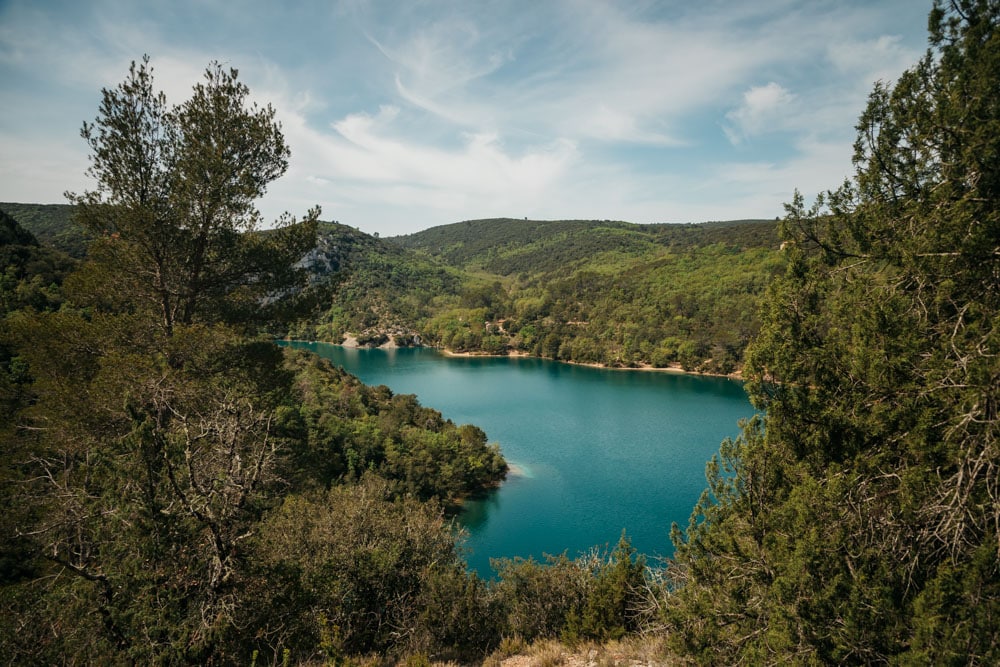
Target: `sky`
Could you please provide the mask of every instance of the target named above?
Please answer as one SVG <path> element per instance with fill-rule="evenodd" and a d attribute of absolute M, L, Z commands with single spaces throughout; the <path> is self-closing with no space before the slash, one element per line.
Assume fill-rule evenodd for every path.
<path fill-rule="evenodd" d="M 171 104 L 183 103 L 212 60 L 237 69 L 255 101 L 274 106 L 292 155 L 287 173 L 272 184 L 258 206 L 267 220 L 321 206 L 322 218 L 386 236 L 410 233 L 438 225 L 479 218 L 604 219 L 659 223 L 777 217 L 797 188 L 809 199 L 850 177 L 855 124 L 876 81 L 891 82 L 925 53 L 928 0 L 649 0 L 262 0 L 0 0 L 0 201 L 65 204 L 64 192 L 90 189 L 87 148 L 78 131 L 96 117 L 102 90 L 123 82 L 130 62 L 149 54 L 156 82 Z"/>

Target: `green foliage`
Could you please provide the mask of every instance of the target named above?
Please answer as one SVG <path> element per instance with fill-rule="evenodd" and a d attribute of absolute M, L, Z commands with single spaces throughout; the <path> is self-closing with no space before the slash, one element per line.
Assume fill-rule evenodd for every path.
<path fill-rule="evenodd" d="M 757 300 L 782 265 L 774 222 L 750 221 L 696 225 L 634 225 L 624 222 L 484 220 L 449 225 L 386 241 L 370 238 L 362 242 L 353 230 L 330 230 L 327 245 L 338 250 L 325 252 L 343 272 L 335 307 L 313 324 L 293 329 L 292 335 L 338 341 L 348 332 L 356 333 L 360 344 L 378 344 L 387 335 L 406 331 L 405 338 L 460 351 L 502 355 L 513 351 L 569 361 L 620 366 L 680 367 L 726 374 L 739 368 L 746 345 L 759 328 Z M 359 246 L 365 250 L 345 253 L 339 249 Z"/>
<path fill-rule="evenodd" d="M 586 563 L 590 570 L 589 584 L 585 602 L 579 612 L 572 611 L 567 615 L 566 626 L 562 634 L 563 639 L 573 643 L 581 639 L 592 639 L 603 641 L 620 638 L 639 629 L 639 602 L 645 591 L 645 562 L 642 556 L 637 557 L 624 533 L 614 551 L 607 558 L 592 553 Z"/>
<path fill-rule="evenodd" d="M 0 246 L 39 246 L 38 241 L 31 232 L 25 229 L 13 218 L 4 211 L 0 209 Z"/>
<path fill-rule="evenodd" d="M 506 636 L 517 637 L 529 642 L 537 639 L 558 637 L 571 644 L 585 639 L 603 641 L 620 638 L 627 633 L 637 631 L 643 620 L 643 600 L 646 594 L 646 568 L 644 558 L 637 556 L 623 533 L 617 547 L 609 553 L 596 549 L 572 561 L 564 554 L 558 557 L 549 556 L 546 563 L 541 564 L 531 559 L 499 559 L 492 562 L 500 577 L 494 591 L 504 616 L 503 626 Z"/>
<path fill-rule="evenodd" d="M 338 487 L 324 493 L 289 497 L 261 524 L 255 544 L 261 555 L 256 585 L 266 598 L 259 601 L 249 634 L 260 638 L 262 653 L 270 645 L 292 647 L 295 655 L 314 655 L 319 648 L 328 659 L 368 652 L 434 651 L 452 649 L 457 643 L 465 650 L 485 651 L 496 641 L 489 625 L 463 637 L 465 631 L 477 623 L 483 603 L 482 586 L 464 574 L 464 566 L 455 548 L 454 537 L 436 505 L 408 499 L 393 501 L 390 486 L 369 478 L 358 486 Z"/>
<path fill-rule="evenodd" d="M 456 350 L 502 353 L 510 349 L 562 360 L 618 366 L 651 365 L 661 367 L 678 364 L 687 369 L 729 373 L 740 363 L 745 346 L 757 330 L 756 300 L 780 266 L 774 222 L 710 223 L 703 225 L 634 225 L 621 222 L 482 220 L 435 228 L 396 240 L 403 245 L 471 272 L 484 272 L 502 277 L 502 281 L 471 283 L 463 292 L 461 301 L 420 326 L 425 339 Z"/>
<path fill-rule="evenodd" d="M 243 537 L 267 505 L 279 482 L 275 474 L 276 453 L 286 446 L 269 415 L 288 399 L 289 375 L 281 370 L 281 353 L 272 346 L 242 340 L 223 330 L 197 326 L 177 328 L 170 339 L 154 338 L 141 319 L 84 318 L 70 312 L 16 317 L 12 325 L 33 376 L 34 405 L 20 413 L 22 458 L 13 460 L 18 506 L 18 532 L 27 537 L 41 581 L 58 575 L 62 585 L 39 586 L 30 581 L 14 590 L 32 604 L 14 611 L 16 616 L 34 618 L 36 606 L 52 615 L 6 649 L 7 655 L 58 655 L 74 643 L 62 628 L 72 617 L 48 607 L 52 600 L 68 596 L 65 614 L 87 610 L 101 620 L 94 637 L 108 650 L 137 661 L 199 661 L 218 651 L 231 622 L 228 610 L 240 594 L 239 584 L 244 567 Z M 144 340 L 146 349 L 126 341 Z"/>
<path fill-rule="evenodd" d="M 494 560 L 491 564 L 498 573 L 499 579 L 496 590 L 501 602 L 505 617 L 506 635 L 519 637 L 529 642 L 542 637 L 557 637 L 565 628 L 568 616 L 583 605 L 585 598 L 585 569 L 564 555 L 557 557 L 549 556 L 546 563 L 542 564 L 530 559 L 519 558 Z"/>
<path fill-rule="evenodd" d="M 13 415 L 30 400 L 26 388 L 32 381 L 25 361 L 18 357 L 10 344 L 5 319 L 9 313 L 24 309 L 46 311 L 57 310 L 63 304 L 62 283 L 75 264 L 73 260 L 59 251 L 41 247 L 35 237 L 4 211 L 0 210 L 0 328 L 0 440 L 6 440 L 6 432 L 13 424 Z M 3 548 L 1 558 L 7 561 L 7 550 Z M 10 559 L 13 564 L 19 559 L 15 556 Z"/>
<path fill-rule="evenodd" d="M 624 222 L 575 220 L 569 221 L 538 221 L 507 219 L 487 219 L 469 221 L 437 227 L 394 239 L 400 245 L 441 258 L 452 266 L 475 267 L 500 275 L 549 272 L 554 268 L 567 266 L 596 254 L 615 252 L 627 255 L 643 254 L 654 246 L 681 247 L 719 243 L 731 243 L 741 247 L 773 246 L 778 244 L 774 222 L 758 221 L 737 221 L 696 225 L 636 225 Z"/>
<path fill-rule="evenodd" d="M 194 661 L 241 654 L 243 635 L 232 635 L 244 615 L 259 610 L 272 584 L 289 596 L 262 608 L 303 603 L 299 590 L 276 585 L 274 572 L 259 580 L 260 556 L 245 539 L 258 531 L 267 509 L 296 498 L 285 494 L 328 488 L 374 469 L 391 481 L 365 483 L 381 499 L 409 497 L 404 514 L 412 516 L 417 495 L 449 499 L 498 481 L 507 468 L 496 447 L 487 447 L 483 432 L 471 426 L 457 427 L 408 396 L 393 396 L 385 387 L 370 388 L 313 356 L 283 352 L 271 344 L 248 341 L 217 327 L 176 327 L 172 336 L 156 338 L 157 329 L 141 318 L 102 316 L 89 319 L 69 313 L 17 314 L 12 325 L 36 380 L 30 387 L 35 404 L 18 415 L 24 430 L 6 455 L 12 483 L 3 504 L 11 510 L 5 518 L 26 541 L 5 549 L 5 558 L 28 557 L 20 570 L 5 569 L 10 619 L 37 619 L 42 612 L 60 623 L 37 623 L 35 631 L 11 636 L 10 655 L 109 655 L 128 655 L 138 661 Z M 441 572 L 431 599 L 406 613 L 426 613 L 425 643 L 467 650 L 451 627 L 466 617 L 445 614 L 453 605 L 441 601 L 455 587 L 455 600 L 471 606 L 487 603 L 480 584 Z M 401 581 L 385 577 L 400 564 L 370 552 L 373 533 L 342 533 L 366 559 L 357 565 L 384 588 L 380 598 L 406 594 Z M 103 648 L 86 648 L 59 628 L 70 619 L 50 606 L 66 596 L 65 613 L 96 612 L 104 621 L 91 635 Z M 349 650 L 374 650 L 390 640 L 360 628 Z M 439 526 L 434 548 L 454 551 L 453 535 Z M 35 582 L 62 572 L 64 585 L 36 587 Z M 294 543 L 275 548 L 275 553 L 294 554 L 299 537 L 285 533 Z M 387 554 L 394 553 L 396 536 L 385 534 Z M 338 506 L 335 519 L 346 520 L 350 513 Z M 413 537 L 414 526 L 403 526 L 400 535 Z"/>
<path fill-rule="evenodd" d="M 260 215 L 254 205 L 269 183 L 285 172 L 289 153 L 271 107 L 246 106 L 249 92 L 234 69 L 226 71 L 216 62 L 205 71 L 205 82 L 195 85 L 190 100 L 168 110 L 165 95 L 154 90 L 152 72 L 146 57 L 139 65 L 133 62 L 127 79 L 114 90 L 103 89 L 99 115 L 93 124 L 85 123 L 81 133 L 91 149 L 91 166 L 87 173 L 97 180 L 97 189 L 80 195 L 70 194 L 79 224 L 101 238 L 90 249 L 91 266 L 114 275 L 103 285 L 156 315 L 168 336 L 176 324 L 187 324 L 208 318 L 229 321 L 259 316 L 264 299 L 295 285 L 299 275 L 293 265 L 315 242 L 315 209 L 301 225 L 286 215 L 270 233 L 258 233 Z"/>
<path fill-rule="evenodd" d="M 393 481 L 397 493 L 411 495 L 425 500 L 435 497 L 446 502 L 495 486 L 506 476 L 507 465 L 496 445 L 487 445 L 486 433 L 472 425 L 458 426 L 442 418 L 440 412 L 421 406 L 413 395 L 394 395 L 386 386 L 368 387 L 346 372 L 313 355 L 289 351 L 288 367 L 295 372 L 299 414 L 294 416 L 303 431 L 303 444 L 290 454 L 287 476 L 298 486 L 318 485 L 328 487 L 341 481 L 357 481 L 368 471 Z"/>
<path fill-rule="evenodd" d="M 64 253 L 75 259 L 82 259 L 86 254 L 88 245 L 94 240 L 94 236 L 78 225 L 73 219 L 73 206 L 65 204 L 37 204 L 0 202 L 0 208 L 15 219 L 43 245 Z"/>
<path fill-rule="evenodd" d="M 245 108 L 247 89 L 216 65 L 187 102 L 170 110 L 154 88 L 146 60 L 114 91 L 105 91 L 98 121 L 83 129 L 92 149 L 97 191 L 75 197 L 80 221 L 99 236 L 83 264 L 63 281 L 72 264 L 3 216 L 0 237 L 7 265 L 2 326 L 3 447 L 0 472 L 0 655 L 14 663 L 254 664 L 346 659 L 375 652 L 417 664 L 438 660 L 476 661 L 493 650 L 508 633 L 607 639 L 638 628 L 634 614 L 646 567 L 624 539 L 610 556 L 594 554 L 539 570 L 534 564 L 510 566 L 508 579 L 492 587 L 466 571 L 447 515 L 451 502 L 499 483 L 508 469 L 499 451 L 475 425 L 457 426 L 411 397 L 364 384 L 326 362 L 248 335 L 247 307 L 269 312 L 297 262 L 347 294 L 370 286 L 371 338 L 385 322 L 432 315 L 442 297 L 450 309 L 464 303 L 474 326 L 458 321 L 453 336 L 479 335 L 476 344 L 500 350 L 507 335 L 538 336 L 531 326 L 486 322 L 513 306 L 497 280 L 460 281 L 461 273 L 339 226 L 327 225 L 317 248 L 305 254 L 311 224 L 258 233 L 253 200 L 284 167 L 287 153 L 270 109 Z M 545 581 L 556 602 L 538 627 L 528 613 Z M 23 299 L 24 285 L 36 279 L 53 281 L 44 301 Z M 360 316 L 347 302 L 333 310 L 337 317 Z M 398 341 L 414 341 L 414 331 L 402 329 Z"/>
<path fill-rule="evenodd" d="M 673 646 L 702 662 L 769 662 L 989 664 L 998 661 L 997 584 L 1000 579 L 999 505 L 996 484 L 1000 463 L 1000 369 L 995 351 L 1000 347 L 1000 107 L 995 91 L 1000 69 L 1000 9 L 995 2 L 963 0 L 935 6 L 930 19 L 932 50 L 892 86 L 877 85 L 859 122 L 855 178 L 808 209 L 799 195 L 789 206 L 783 229 L 789 241 L 787 272 L 768 291 L 760 336 L 749 351 L 747 369 L 752 399 L 766 411 L 766 428 L 752 421 L 709 469 L 710 494 L 700 503 L 685 534 L 678 533 L 672 593 L 662 603 Z"/>
<path fill-rule="evenodd" d="M 311 320 L 301 320 L 287 331 L 293 337 L 340 342 L 347 333 L 357 334 L 360 345 L 379 345 L 391 339 L 407 345 L 419 341 L 418 323 L 434 313 L 436 300 L 457 296 L 461 284 L 459 272 L 401 249 L 395 244 L 370 236 L 344 225 L 320 223 L 316 248 L 307 255 L 303 264 L 314 283 L 333 282 L 334 286 L 326 311 Z"/>
<path fill-rule="evenodd" d="M 0 651 L 9 662 L 187 664 L 348 660 L 372 652 L 418 665 L 435 660 L 474 662 L 508 639 L 608 640 L 657 627 L 677 653 L 697 663 L 993 663 L 1000 660 L 1000 438 L 1000 332 L 1000 101 L 1000 9 L 991 0 L 957 0 L 931 12 L 932 51 L 893 86 L 877 85 L 859 122 L 855 179 L 808 207 L 797 194 L 781 227 L 787 247 L 781 254 L 770 221 L 644 226 L 608 221 L 469 221 L 386 242 L 334 223 L 322 224 L 315 248 L 312 220 L 262 233 L 253 201 L 287 166 L 288 153 L 271 109 L 250 106 L 235 73 L 214 65 L 186 103 L 168 109 L 145 61 L 104 98 L 96 124 L 84 126 L 98 189 L 75 197 L 81 222 L 96 238 L 87 262 L 64 282 L 72 262 L 45 248 L 7 216 L 0 218 L 2 474 L 0 478 Z M 450 502 L 500 482 L 507 466 L 480 428 L 454 425 L 410 396 L 368 386 L 324 361 L 252 338 L 238 324 L 273 315 L 280 296 L 302 293 L 297 264 L 336 293 L 323 316 L 293 326 L 287 333 L 335 340 L 350 331 L 363 343 L 427 341 L 460 350 L 501 354 L 514 350 L 570 361 L 730 372 L 745 361 L 752 399 L 767 415 L 747 421 L 707 467 L 708 487 L 685 530 L 673 529 L 676 557 L 666 574 L 650 571 L 623 537 L 616 548 L 571 558 L 498 561 L 499 580 L 488 584 L 466 571 L 446 512 Z M 36 220 L 59 211 L 20 209 L 16 213 Z"/>
<path fill-rule="evenodd" d="M 58 308 L 62 301 L 60 287 L 66 276 L 76 264 L 72 259 L 61 252 L 40 246 L 34 236 L 3 210 L 0 210 L 0 297 L 0 315 L 19 309 L 29 307 L 38 310 L 50 310 Z"/>
<path fill-rule="evenodd" d="M 339 342 L 347 332 L 357 333 L 362 344 L 375 345 L 396 337 L 404 344 L 428 342 L 463 351 L 503 354 L 513 350 L 579 362 L 615 365 L 680 365 L 688 369 L 728 373 L 741 363 L 743 349 L 758 327 L 756 300 L 779 266 L 775 223 L 762 220 L 692 225 L 649 225 L 588 221 L 546 222 L 486 219 L 436 228 L 407 237 L 381 240 L 336 223 L 321 223 L 316 247 L 307 253 L 302 265 L 314 286 L 331 283 L 334 295 L 326 297 L 326 312 L 286 328 L 270 326 L 277 334 Z M 481 311 L 483 326 L 466 314 Z"/>

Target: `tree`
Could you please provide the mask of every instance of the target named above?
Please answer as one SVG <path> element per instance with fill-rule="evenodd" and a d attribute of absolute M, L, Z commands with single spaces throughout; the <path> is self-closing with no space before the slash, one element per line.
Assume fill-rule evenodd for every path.
<path fill-rule="evenodd" d="M 784 221 L 789 267 L 765 300 L 762 332 L 750 350 L 746 372 L 754 404 L 767 410 L 765 428 L 751 423 L 710 472 L 713 494 L 700 504 L 685 535 L 677 535 L 676 581 L 684 583 L 667 604 L 677 647 L 715 660 L 765 662 L 789 659 L 839 662 L 997 662 L 1000 645 L 1000 418 L 1000 98 L 1000 4 L 992 0 L 938 0 L 929 18 L 931 50 L 893 85 L 877 84 L 858 123 L 854 178 L 808 207 L 797 194 Z"/>
<path fill-rule="evenodd" d="M 291 374 L 279 347 L 244 336 L 235 326 L 294 286 L 295 264 L 314 242 L 316 210 L 303 225 L 284 217 L 280 229 L 261 232 L 254 202 L 286 167 L 288 152 L 271 109 L 247 108 L 248 89 L 237 81 L 237 72 L 212 65 L 187 102 L 168 111 L 163 94 L 153 93 L 151 69 L 145 58 L 116 90 L 105 90 L 98 119 L 82 131 L 92 150 L 90 174 L 97 179 L 97 190 L 73 197 L 84 225 L 105 234 L 93 246 L 86 266 L 67 280 L 67 304 L 57 312 L 16 311 L 4 322 L 20 359 L 24 400 L 18 400 L 10 444 L 5 443 L 0 503 L 14 515 L 8 519 L 25 566 L 11 569 L 4 549 L 3 617 L 0 645 L 5 655 L 45 662 L 67 657 L 83 662 L 196 663 L 242 660 L 239 634 L 233 623 L 248 574 L 247 540 L 286 482 L 279 473 L 297 432 Z M 77 627 L 71 619 L 91 618 Z"/>
<path fill-rule="evenodd" d="M 429 650 L 471 647 L 481 653 L 496 642 L 497 628 L 490 621 L 483 584 L 469 579 L 455 543 L 455 535 L 436 503 L 421 503 L 412 498 L 392 500 L 390 485 L 370 475 L 356 485 L 335 487 L 326 492 L 288 497 L 261 525 L 254 541 L 260 554 L 256 585 L 258 600 L 269 600 L 267 605 L 248 598 L 246 623 L 265 652 L 271 646 L 292 646 L 299 657 L 323 651 L 329 660 L 374 651 L 387 655 L 415 649 Z"/>
<path fill-rule="evenodd" d="M 268 184 L 286 172 L 289 153 L 272 107 L 248 106 L 249 89 L 238 80 L 238 71 L 213 63 L 206 70 L 204 82 L 195 85 L 190 100 L 169 109 L 164 94 L 155 92 L 148 56 L 139 63 L 132 62 L 127 79 L 114 89 L 104 89 L 97 119 L 84 125 L 81 134 L 92 150 L 89 174 L 98 181 L 96 190 L 67 195 L 77 206 L 77 218 L 83 226 L 102 237 L 92 252 L 98 266 L 112 267 L 114 275 L 102 283 L 105 288 L 157 312 L 163 331 L 170 336 L 176 324 L 190 324 L 197 319 L 242 319 L 260 308 L 265 297 L 276 295 L 292 286 L 297 276 L 293 266 L 315 243 L 317 207 L 299 224 L 285 213 L 275 230 L 262 233 L 255 201 L 265 193 Z"/>

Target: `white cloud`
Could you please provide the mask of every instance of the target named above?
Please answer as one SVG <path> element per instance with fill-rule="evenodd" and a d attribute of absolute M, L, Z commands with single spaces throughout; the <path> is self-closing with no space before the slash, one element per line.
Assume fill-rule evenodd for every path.
<path fill-rule="evenodd" d="M 662 133 L 641 127 L 641 119 L 634 114 L 610 107 L 604 104 L 600 104 L 591 113 L 580 120 L 577 127 L 584 135 L 605 141 L 619 141 L 661 146 L 684 146 L 685 142 Z"/>
<path fill-rule="evenodd" d="M 269 218 L 281 212 L 270 208 L 275 193 L 295 201 L 299 213 L 315 203 L 323 204 L 327 217 L 385 232 L 393 229 L 397 221 L 385 216 L 394 214 L 400 224 L 415 215 L 441 222 L 467 217 L 479 217 L 478 210 L 526 209 L 531 203 L 561 190 L 560 182 L 580 157 L 575 143 L 565 140 L 556 140 L 517 151 L 509 150 L 497 134 L 488 132 L 462 132 L 453 148 L 418 141 L 398 131 L 403 109 L 385 104 L 375 114 L 354 113 L 330 123 L 327 130 L 314 130 L 300 114 L 278 111 L 294 158 L 288 175 L 274 185 L 262 209 Z M 365 205 L 381 208 L 380 219 L 349 219 L 349 211 L 361 211 Z M 387 208 L 400 212 L 386 213 Z"/>
<path fill-rule="evenodd" d="M 394 78 L 396 92 L 405 100 L 415 106 L 452 122 L 469 125 L 483 122 L 490 112 L 488 106 L 469 98 L 465 89 L 478 80 L 490 76 L 512 58 L 511 52 L 498 49 L 484 38 L 475 22 L 459 18 L 446 18 L 415 29 L 395 44 L 384 43 L 371 34 L 367 38 L 397 69 Z"/>
<path fill-rule="evenodd" d="M 710 104 L 734 85 L 758 64 L 770 58 L 768 48 L 754 48 L 739 37 L 728 36 L 711 28 L 709 19 L 696 30 L 680 21 L 664 20 L 649 22 L 603 3 L 592 2 L 576 9 L 566 30 L 578 36 L 568 61 L 560 63 L 564 69 L 554 84 L 543 79 L 537 87 L 519 91 L 524 101 L 516 108 L 526 108 L 551 125 L 580 136 L 605 141 L 622 141 L 660 146 L 676 146 L 690 144 L 690 139 L 677 133 L 685 116 Z"/>
<path fill-rule="evenodd" d="M 493 73 L 510 59 L 511 55 L 484 44 L 478 26 L 469 20 L 455 19 L 444 19 L 416 29 L 399 47 L 386 47 L 373 37 L 369 37 L 384 55 L 401 67 L 407 77 L 413 81 L 412 86 L 430 96 L 442 94 Z"/>
<path fill-rule="evenodd" d="M 67 191 L 81 192 L 90 186 L 84 174 L 88 164 L 82 140 L 72 141 L 49 137 L 25 137 L 7 132 L 0 132 L 0 184 L 4 185 L 0 195 L 0 200 L 27 203 L 66 203 L 63 193 Z M 78 135 L 72 134 L 69 139 L 74 139 Z"/>
<path fill-rule="evenodd" d="M 868 84 L 877 80 L 892 80 L 904 69 L 914 64 L 920 54 L 914 49 L 905 47 L 900 35 L 881 35 L 873 39 L 867 40 L 850 39 L 831 43 L 826 50 L 827 58 L 831 65 L 844 74 L 856 76 L 863 80 L 868 80 Z"/>
<path fill-rule="evenodd" d="M 738 144 L 753 136 L 782 129 L 785 119 L 791 115 L 796 96 L 778 83 L 772 81 L 766 85 L 752 87 L 743 94 L 742 104 L 737 108 L 727 113 L 726 118 L 730 123 L 723 128 L 732 144 Z"/>

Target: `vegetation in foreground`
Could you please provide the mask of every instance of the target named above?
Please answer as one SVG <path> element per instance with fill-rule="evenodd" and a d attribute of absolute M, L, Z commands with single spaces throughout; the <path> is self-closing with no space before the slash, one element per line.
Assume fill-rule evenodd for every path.
<path fill-rule="evenodd" d="M 877 85 L 859 122 L 855 179 L 806 208 L 800 196 L 789 205 L 784 227 L 790 243 L 788 270 L 769 290 L 762 333 L 750 350 L 746 373 L 753 401 L 768 414 L 764 423 L 748 423 L 739 441 L 727 443 L 709 471 L 710 495 L 699 505 L 685 534 L 678 533 L 672 590 L 663 597 L 667 631 L 674 649 L 701 662 L 911 664 L 993 664 L 1000 660 L 1000 413 L 1000 95 L 1000 3 L 968 0 L 936 5 L 930 17 L 931 52 L 892 86 Z"/>
<path fill-rule="evenodd" d="M 254 200 L 287 166 L 287 150 L 271 109 L 250 106 L 236 72 L 212 64 L 188 101 L 172 109 L 155 89 L 146 59 L 114 90 L 105 90 L 98 119 L 82 131 L 91 148 L 96 190 L 73 196 L 79 222 L 96 237 L 82 263 L 45 248 L 5 213 L 0 248 L 9 262 L 2 285 L 3 533 L 0 555 L 0 653 L 11 663 L 271 664 L 293 655 L 296 662 L 340 660 L 351 655 L 484 657 L 507 635 L 618 636 L 635 629 L 626 596 L 644 569 L 624 540 L 615 551 L 547 567 L 519 560 L 501 566 L 509 575 L 493 589 L 467 571 L 446 509 L 456 500 L 499 483 L 507 465 L 479 428 L 452 424 L 411 397 L 369 386 L 312 355 L 281 349 L 256 332 L 309 300 L 310 276 L 296 264 L 315 242 L 317 212 L 260 233 Z M 546 590 L 561 591 L 540 620 L 534 608 Z"/>
<path fill-rule="evenodd" d="M 441 503 L 502 475 L 503 461 L 474 427 L 456 427 L 409 398 L 367 387 L 311 357 L 289 354 L 258 338 L 252 308 L 261 295 L 306 293 L 291 261 L 313 233 L 311 221 L 263 238 L 254 230 L 253 200 L 262 184 L 281 172 L 286 153 L 269 109 L 246 108 L 236 74 L 213 66 L 190 102 L 170 110 L 152 90 L 147 63 L 136 65 L 123 85 L 105 94 L 93 143 L 99 190 L 79 197 L 84 222 L 101 235 L 84 265 L 67 277 L 62 264 L 32 263 L 32 239 L 6 220 L 3 250 L 19 262 L 4 286 L 3 449 L 0 650 L 12 662 L 261 664 L 352 661 L 497 661 L 531 641 L 610 642 L 642 632 L 664 642 L 656 657 L 690 663 L 1000 663 L 1000 421 L 1000 205 L 1000 6 L 990 0 L 956 0 L 930 13 L 932 51 L 892 87 L 877 86 L 859 121 L 855 179 L 807 208 L 797 196 L 784 222 L 788 266 L 766 292 L 759 335 L 747 356 L 748 390 L 767 416 L 749 422 L 708 467 L 709 488 L 685 531 L 675 529 L 676 559 L 665 568 L 650 568 L 622 538 L 615 548 L 570 559 L 500 562 L 498 581 L 487 584 L 466 572 Z M 247 149 L 245 191 L 211 187 L 219 168 L 203 150 L 203 128 L 259 127 L 253 141 L 221 137 Z M 100 170 L 102 149 L 125 140 L 147 150 L 124 154 L 150 169 Z M 150 222 L 188 252 L 143 258 Z M 249 256 L 269 258 L 273 271 L 240 274 Z M 152 176 L 141 188 L 114 180 L 114 173 Z M 538 663 L 562 663 L 563 650 L 550 645 Z M 41 301 L 18 300 L 37 287 L 52 268 Z M 185 263 L 194 250 L 210 248 L 205 266 Z M 135 101 L 139 118 L 116 112 Z M 124 196 L 139 191 L 155 196 L 131 202 Z"/>

